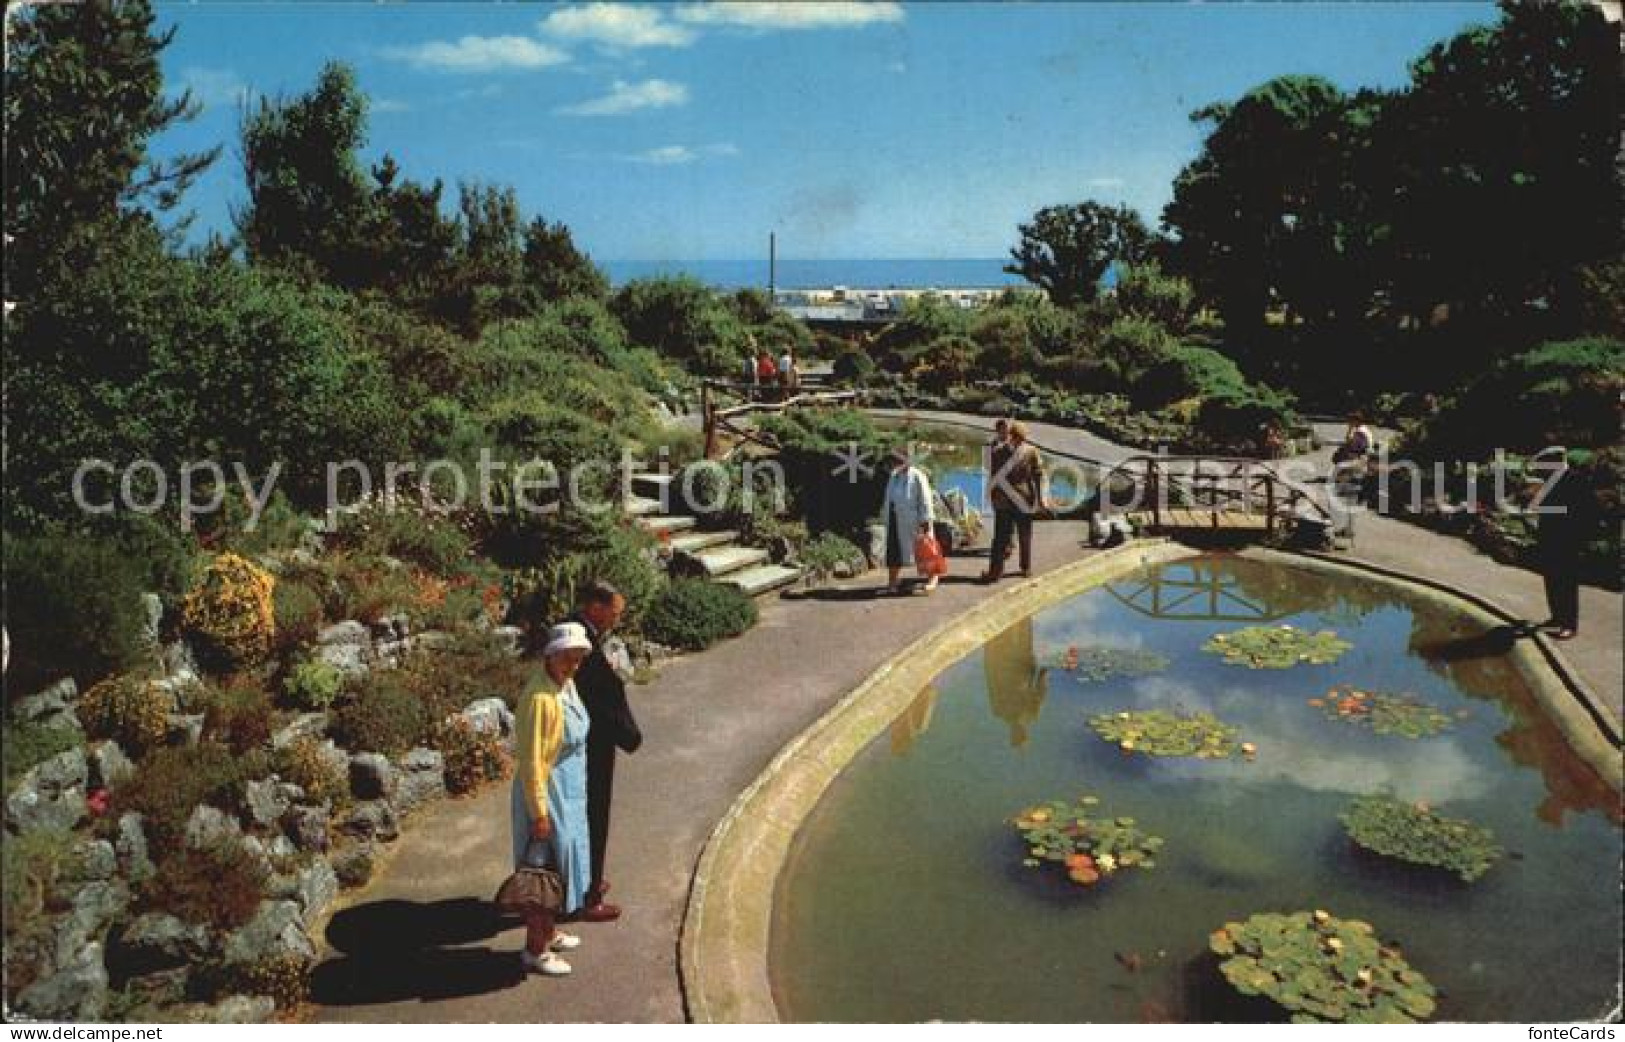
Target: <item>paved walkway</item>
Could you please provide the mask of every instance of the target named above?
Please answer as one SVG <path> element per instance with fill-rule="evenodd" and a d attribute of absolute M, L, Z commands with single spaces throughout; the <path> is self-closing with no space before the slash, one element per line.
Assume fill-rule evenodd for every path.
<path fill-rule="evenodd" d="M 468 800 L 442 801 L 413 820 L 377 879 L 335 916 L 325 935 L 333 953 L 317 971 L 310 1020 L 367 1022 L 672 1022 L 684 1019 L 676 962 L 677 940 L 691 873 L 710 830 L 779 748 L 903 646 L 989 593 L 971 580 L 984 561 L 961 557 L 933 597 L 876 598 L 879 572 L 826 590 L 765 602 L 760 625 L 742 637 L 667 665 L 654 683 L 631 693 L 648 742 L 638 754 L 620 760 L 609 864 L 614 899 L 628 910 L 620 924 L 579 926 L 586 944 L 570 957 L 577 974 L 566 980 L 523 979 L 516 968 L 522 931 L 492 920 L 483 904 L 509 869 L 508 787 L 499 784 Z M 1528 619 L 1545 618 L 1540 579 L 1528 571 L 1500 566 L 1462 542 L 1403 523 L 1369 515 L 1360 519 L 1354 557 L 1469 589 Z M 1583 594 L 1584 631 L 1561 652 L 1618 714 L 1621 688 L 1621 616 L 1619 595 L 1587 588 Z M 1035 444 L 1094 460 L 1114 462 L 1133 452 L 1068 427 L 1031 424 Z M 1039 573 L 1084 554 L 1081 524 L 1057 522 L 1037 526 Z M 990 430 L 991 419 L 967 414 L 917 414 Z"/>

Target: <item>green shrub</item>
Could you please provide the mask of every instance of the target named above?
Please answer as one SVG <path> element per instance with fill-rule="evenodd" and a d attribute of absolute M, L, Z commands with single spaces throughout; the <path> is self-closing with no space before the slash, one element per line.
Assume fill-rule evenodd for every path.
<path fill-rule="evenodd" d="M 4 787 L 8 794 L 16 781 L 34 767 L 59 754 L 84 744 L 84 736 L 68 726 L 54 726 L 6 721 L 0 740 L 4 750 Z"/>
<path fill-rule="evenodd" d="M 359 620 L 370 623 L 391 614 L 408 610 L 416 604 L 420 591 L 409 570 L 376 558 L 337 554 L 324 560 L 324 568 L 333 581 L 327 591 L 326 615 L 330 618 Z"/>
<path fill-rule="evenodd" d="M 76 712 L 90 737 L 112 739 L 134 756 L 163 744 L 167 734 L 169 713 L 173 707 L 173 697 L 158 689 L 151 680 L 128 674 L 106 679 L 90 688 L 81 698 Z"/>
<path fill-rule="evenodd" d="M 434 722 L 461 711 L 474 701 L 492 697 L 512 700 L 529 681 L 535 669 L 534 663 L 513 657 L 501 640 L 486 633 L 471 632 L 461 634 L 449 645 L 412 653 L 396 672 L 398 681 L 423 707 L 428 720 Z"/>
<path fill-rule="evenodd" d="M 1114 320 L 1103 332 L 1098 347 L 1099 356 L 1120 387 L 1127 387 L 1135 383 L 1148 369 L 1167 358 L 1177 346 L 1177 341 L 1158 323 L 1152 319 L 1131 315 Z"/>
<path fill-rule="evenodd" d="M 733 587 L 697 579 L 680 579 L 672 582 L 656 597 L 643 624 L 643 635 L 661 644 L 686 650 L 702 650 L 722 639 L 738 635 L 754 625 L 758 617 L 757 607 L 751 599 Z"/>
<path fill-rule="evenodd" d="M 308 643 L 314 639 L 324 623 L 323 604 L 320 594 L 308 583 L 297 579 L 283 578 L 277 582 L 272 594 L 273 614 L 278 643 L 282 648 L 292 648 Z"/>
<path fill-rule="evenodd" d="M 1122 313 L 1149 319 L 1175 335 L 1182 333 L 1190 322 L 1195 294 L 1189 281 L 1182 277 L 1164 274 L 1155 262 L 1126 266 L 1119 271 L 1113 294 L 1114 305 Z"/>
<path fill-rule="evenodd" d="M 409 492 L 404 491 L 392 509 L 376 501 L 343 518 L 337 538 L 338 545 L 356 555 L 373 557 L 388 556 L 413 563 L 439 576 L 456 576 L 468 568 L 472 554 L 471 540 L 453 520 L 424 511 Z"/>
<path fill-rule="evenodd" d="M 152 751 L 138 765 L 134 777 L 113 793 L 113 818 L 131 810 L 144 816 L 147 833 L 155 851 L 180 848 L 187 820 L 198 805 L 205 804 L 234 813 L 240 808 L 243 784 L 259 764 L 254 757 L 239 757 L 217 741 L 204 741 L 195 745 L 162 747 Z"/>
<path fill-rule="evenodd" d="M 118 544 L 63 532 L 34 536 L 10 536 L 4 540 L 5 624 L 11 643 L 11 661 L 6 683 L 7 691 L 27 691 L 68 675 L 85 687 L 108 674 L 129 668 L 147 657 L 141 596 L 146 587 L 143 565 Z"/>
<path fill-rule="evenodd" d="M 1618 402 L 1625 389 L 1625 341 L 1601 338 L 1546 343 L 1498 363 L 1448 403 L 1423 429 L 1420 449 L 1428 458 L 1457 460 L 1486 459 L 1495 448 L 1531 452 L 1552 444 L 1589 447 L 1615 445 L 1619 436 Z"/>
<path fill-rule="evenodd" d="M 654 559 L 654 541 L 648 534 L 624 521 L 572 512 L 532 518 L 522 558 L 517 547 L 510 551 L 510 562 L 524 565 L 507 578 L 513 618 L 542 626 L 564 617 L 574 609 L 581 586 L 597 578 L 615 585 L 627 598 L 626 626 L 635 627 L 664 579 Z"/>
<path fill-rule="evenodd" d="M 253 678 L 239 674 L 220 686 L 207 689 L 201 700 L 204 708 L 203 735 L 223 744 L 235 754 L 241 755 L 264 746 L 269 742 L 274 727 L 273 710 L 270 696 Z"/>
<path fill-rule="evenodd" d="M 284 781 L 300 787 L 309 799 L 318 803 L 330 801 L 336 806 L 348 804 L 350 796 L 348 774 L 343 760 L 324 754 L 324 743 L 308 735 L 301 735 L 274 752 L 271 763 L 276 774 Z"/>
<path fill-rule="evenodd" d="M 955 334 L 935 339 L 909 357 L 909 373 L 922 388 L 937 393 L 945 392 L 949 387 L 965 382 L 977 367 L 980 350 L 977 344 L 967 336 Z"/>
<path fill-rule="evenodd" d="M 1248 386 L 1245 377 L 1231 359 L 1209 348 L 1178 344 L 1163 360 L 1152 365 L 1140 378 L 1132 389 L 1135 403 L 1143 407 L 1154 407 L 1189 398 L 1245 392 Z"/>
<path fill-rule="evenodd" d="M 852 348 L 836 356 L 833 363 L 833 375 L 836 381 L 844 384 L 861 386 L 867 384 L 874 376 L 878 370 L 878 366 L 868 353 L 860 348 Z"/>
<path fill-rule="evenodd" d="M 502 739 L 493 733 L 477 731 L 466 718 L 455 716 L 443 720 L 431 731 L 429 745 L 443 755 L 446 787 L 451 794 L 460 795 L 472 792 L 485 782 L 500 780 L 507 776 L 511 763 Z"/>
<path fill-rule="evenodd" d="M 9 994 L 23 989 L 51 966 L 55 957 L 56 912 L 63 911 L 62 884 L 71 871 L 75 856 L 75 836 L 67 831 L 39 829 L 16 836 L 7 835 L 0 845 L 0 881 L 3 885 L 3 911 L 6 987 Z"/>
<path fill-rule="evenodd" d="M 1208 437 L 1232 444 L 1241 443 L 1254 444 L 1260 436 L 1263 428 L 1273 426 L 1284 430 L 1296 423 L 1296 415 L 1287 396 L 1260 384 L 1248 387 L 1217 392 L 1202 401 L 1196 420 L 1198 428 Z"/>
<path fill-rule="evenodd" d="M 263 863 L 245 856 L 236 843 L 222 843 L 199 848 L 183 846 L 160 853 L 155 873 L 143 884 L 141 895 L 146 907 L 169 913 L 187 922 L 205 923 L 221 931 L 234 930 L 252 920 L 263 897 L 267 877 Z"/>
<path fill-rule="evenodd" d="M 851 541 L 833 533 L 823 533 L 809 541 L 800 551 L 800 560 L 806 572 L 815 578 L 822 579 L 831 576 L 840 564 L 845 563 L 857 571 L 862 571 L 868 562 L 864 551 Z"/>
<path fill-rule="evenodd" d="M 340 745 L 351 750 L 397 755 L 421 744 L 428 731 L 431 721 L 426 706 L 407 686 L 404 677 L 391 673 L 370 673 L 360 684 L 352 700 L 340 708 L 332 720 L 331 733 Z"/>

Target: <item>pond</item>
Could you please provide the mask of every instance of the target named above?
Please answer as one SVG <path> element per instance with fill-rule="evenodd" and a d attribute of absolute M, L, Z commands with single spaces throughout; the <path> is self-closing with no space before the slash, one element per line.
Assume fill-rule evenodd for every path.
<path fill-rule="evenodd" d="M 1206 949 L 1210 932 L 1256 913 L 1320 909 L 1369 922 L 1439 988 L 1438 1021 L 1569 1021 L 1599 1017 L 1617 1001 L 1621 839 L 1616 795 L 1564 744 L 1499 639 L 1452 612 L 1384 585 L 1228 556 L 1200 556 L 1095 589 L 1018 623 L 935 678 L 897 722 L 841 773 L 803 828 L 778 883 L 771 960 L 776 1003 L 786 1021 L 1201 1022 L 1258 1017 L 1258 1005 L 1239 1005 Z M 1154 870 L 1118 871 L 1105 886 L 1079 887 L 1050 863 L 1034 869 L 1010 819 L 1028 806 L 1087 793 L 1166 841 Z M 1355 849 L 1338 820 L 1354 795 L 1381 791 L 1490 827 L 1507 854 L 1474 883 Z M 1255 759 L 1177 759 L 1127 755 L 1089 728 L 1091 715 L 1153 709 L 1212 712 L 1257 747 Z M 1212 637 L 1257 624 L 1331 630 L 1352 646 L 1336 663 L 1253 670 L 1201 649 Z M 1341 684 L 1412 695 L 1438 709 L 1448 728 L 1426 738 L 1376 732 L 1309 702 Z M 1068 648 L 1140 650 L 1158 671 L 1092 678 L 1067 666 Z"/>
<path fill-rule="evenodd" d="M 932 424 L 884 422 L 879 425 L 904 432 L 911 440 L 921 462 L 939 493 L 961 491 L 970 506 L 991 517 L 992 507 L 987 495 L 985 448 L 990 435 L 964 428 Z M 1052 453 L 1045 453 L 1047 473 L 1047 494 L 1051 503 L 1064 512 L 1078 506 L 1093 489 L 1098 479 L 1098 467 Z"/>

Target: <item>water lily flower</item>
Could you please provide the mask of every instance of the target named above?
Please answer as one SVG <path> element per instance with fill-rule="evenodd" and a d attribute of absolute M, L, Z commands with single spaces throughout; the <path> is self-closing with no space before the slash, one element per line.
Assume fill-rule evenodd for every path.
<path fill-rule="evenodd" d="M 1108 873 L 1113 872 L 1117 866 L 1117 860 L 1112 854 L 1102 854 L 1096 861 L 1096 865 L 1101 872 Z"/>

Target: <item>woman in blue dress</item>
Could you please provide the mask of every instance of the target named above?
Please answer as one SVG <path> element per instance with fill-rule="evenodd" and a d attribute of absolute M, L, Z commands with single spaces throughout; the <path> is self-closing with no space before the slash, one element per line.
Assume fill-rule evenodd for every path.
<path fill-rule="evenodd" d="M 586 742 L 590 718 L 574 687 L 573 676 L 593 647 L 583 627 L 576 622 L 553 626 L 542 654 L 544 669 L 533 688 L 520 695 L 516 715 L 516 768 L 511 796 L 514 866 L 550 867 L 560 875 L 564 900 L 558 912 L 534 910 L 526 914 L 527 940 L 521 959 L 526 970 L 550 976 L 568 976 L 572 967 L 557 953 L 579 947 L 579 937 L 556 930 L 556 917 L 580 911 L 591 876 L 589 837 L 586 809 Z"/>

